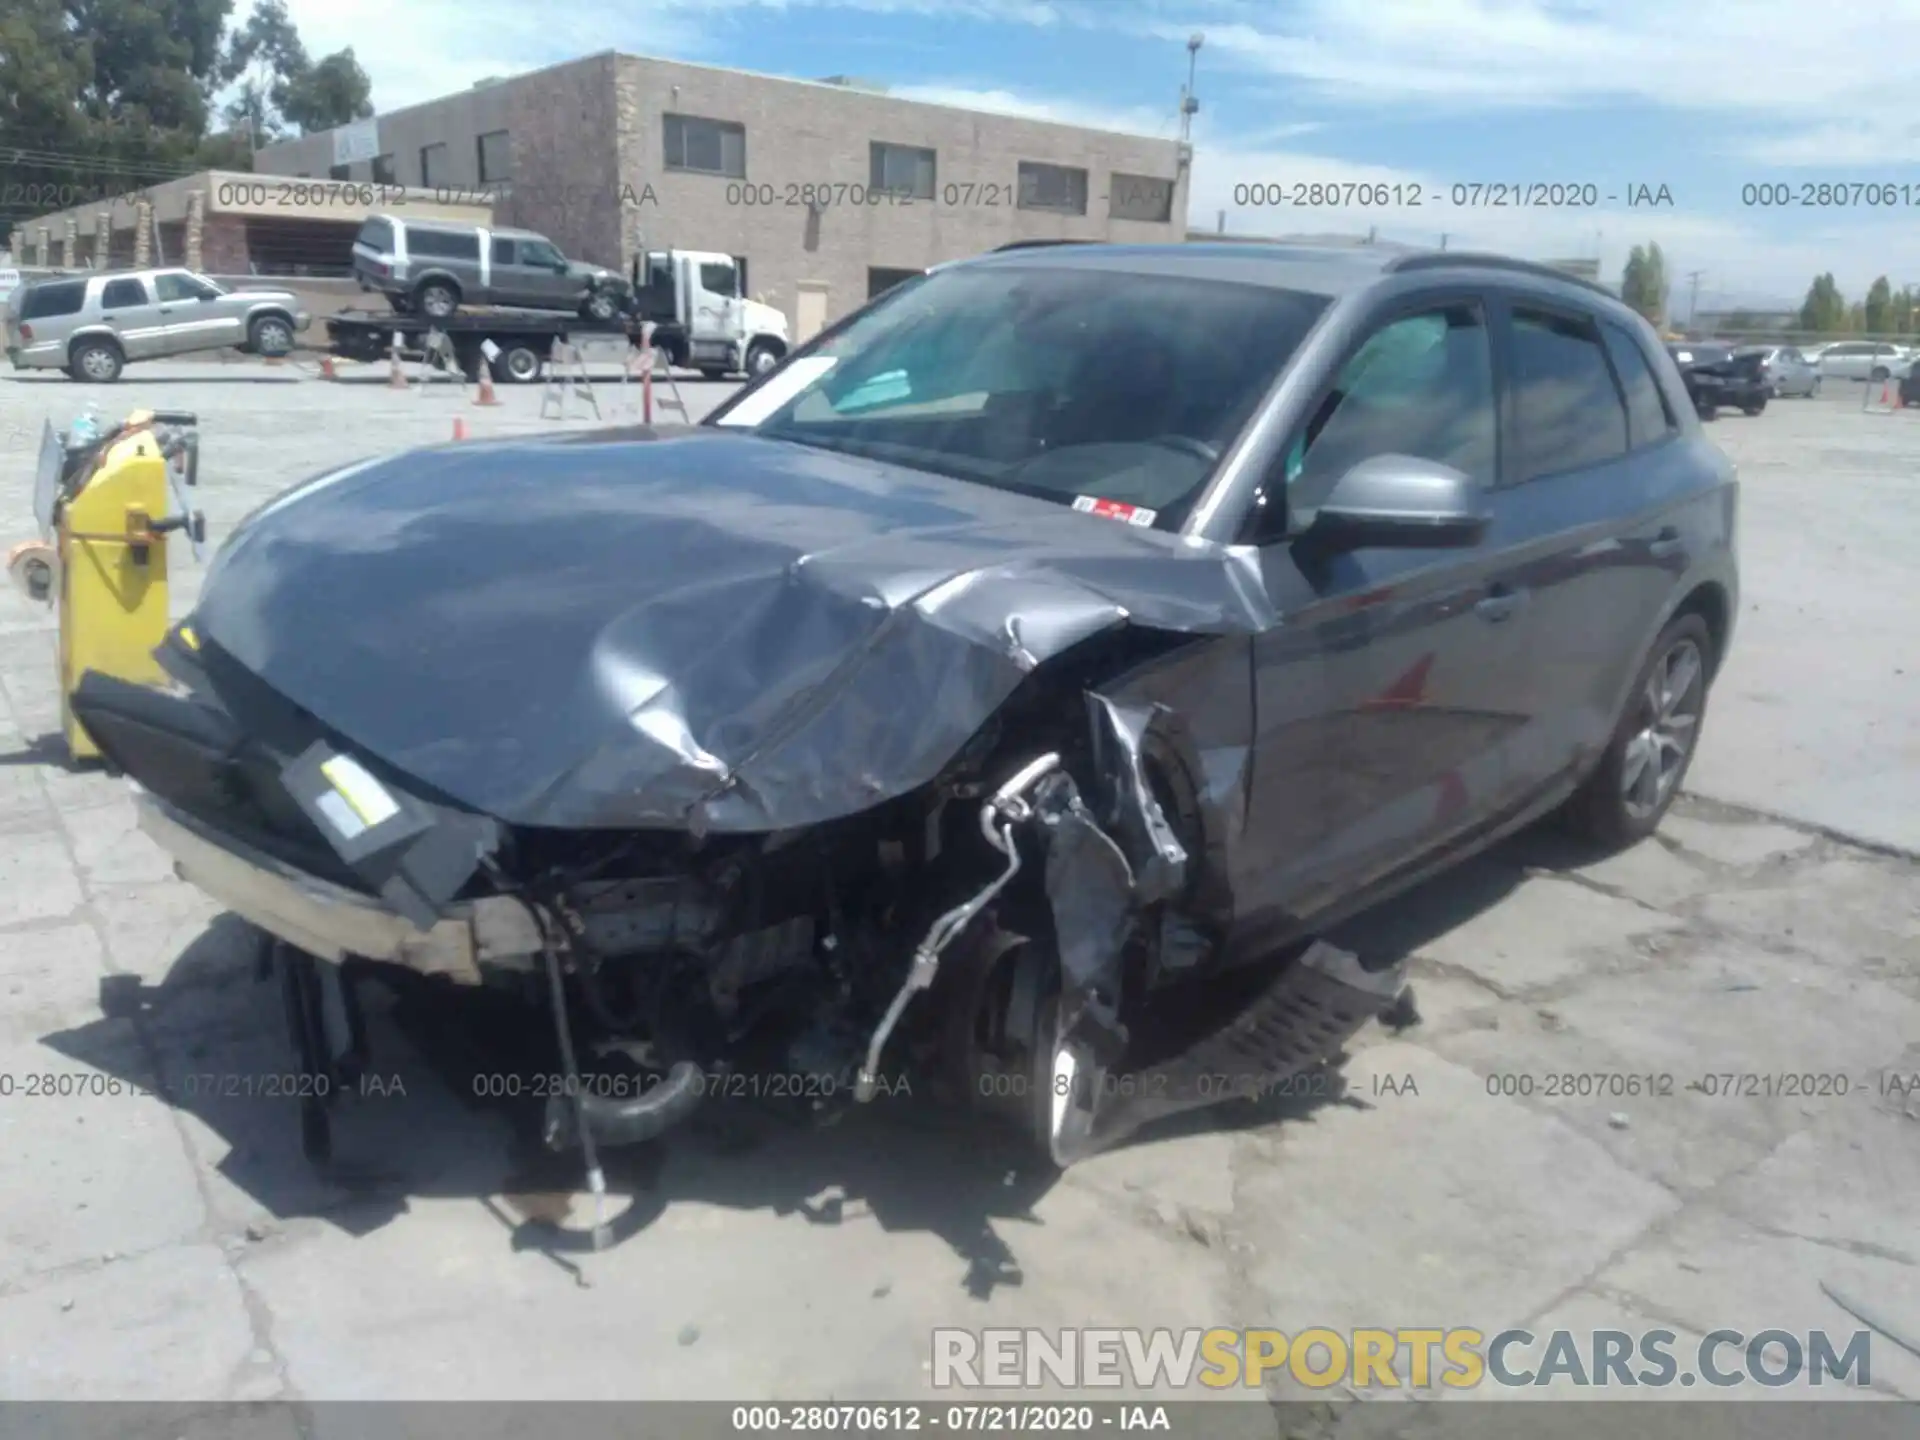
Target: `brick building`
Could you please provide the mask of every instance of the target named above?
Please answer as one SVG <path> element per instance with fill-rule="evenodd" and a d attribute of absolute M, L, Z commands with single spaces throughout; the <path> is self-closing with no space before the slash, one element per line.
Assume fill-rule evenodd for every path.
<path fill-rule="evenodd" d="M 342 162 L 334 131 L 275 144 L 256 153 L 256 171 L 275 176 L 349 180 L 412 187 L 448 202 L 483 200 L 499 222 L 542 231 L 571 256 L 626 270 L 640 247 L 720 251 L 744 260 L 747 291 L 785 310 L 799 339 L 908 274 L 1017 239 L 1067 238 L 1154 242 L 1184 239 L 1189 164 L 1179 143 L 905 100 L 850 79 L 800 81 L 608 52 L 506 79 L 376 117 L 371 157 Z"/>

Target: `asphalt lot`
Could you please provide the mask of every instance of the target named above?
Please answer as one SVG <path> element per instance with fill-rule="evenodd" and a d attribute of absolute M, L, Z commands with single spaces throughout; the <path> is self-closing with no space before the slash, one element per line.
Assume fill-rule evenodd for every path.
<path fill-rule="evenodd" d="M 203 1077 L 282 1074 L 288 1064 L 277 990 L 252 983 L 249 937 L 183 884 L 132 824 L 124 783 L 59 765 L 52 619 L 0 597 L 0 1034 L 0 1155 L 0 1397 L 181 1399 L 919 1397 L 934 1326 L 1450 1326 L 1707 1331 L 1858 1330 L 1823 1285 L 1920 1341 L 1920 1072 L 1920 754 L 1910 606 L 1920 535 L 1920 412 L 1867 415 L 1852 390 L 1714 421 L 1712 435 L 1742 466 L 1745 595 L 1689 795 L 1656 840 L 1597 864 L 1529 835 L 1367 918 L 1342 939 L 1370 954 L 1411 953 L 1423 1025 L 1362 1032 L 1328 1100 L 1221 1109 L 1050 1178 L 979 1129 L 898 1102 L 818 1133 L 771 1128 L 742 1107 L 715 1107 L 665 1145 L 622 1158 L 610 1178 L 638 1231 L 607 1253 L 558 1253 L 529 1242 L 541 1218 L 586 1216 L 572 1173 L 528 1155 L 512 1113 L 471 1097 L 470 1058 L 401 1000 L 374 1014 L 377 1068 L 406 1092 L 354 1100 L 338 1121 L 345 1173 L 322 1181 L 301 1160 L 289 1101 L 210 1093 Z M 154 365 L 105 390 L 0 373 L 0 544 L 30 536 L 28 481 L 42 418 L 66 424 L 87 401 L 196 410 L 203 429 L 203 503 L 213 538 L 285 484 L 356 456 L 447 439 L 457 415 L 476 437 L 541 429 L 539 387 L 503 387 L 498 409 L 387 387 L 379 373 L 328 385 L 288 365 Z M 1686 1088 L 1695 1076 L 1846 1075 L 1846 1095 L 1728 1097 Z M 1670 1096 L 1548 1098 L 1549 1075 L 1675 1075 Z M 1875 1392 L 1920 1399 L 1920 1357 L 1876 1336 Z M 110 1075 L 160 1093 L 27 1097 L 28 1076 Z M 97 1001 L 105 976 L 138 977 L 141 1014 L 104 1019 Z M 681 385 L 697 420 L 728 388 L 692 380 Z M 175 609 L 190 605 L 198 575 L 186 570 Z M 603 419 L 626 417 L 603 385 Z"/>

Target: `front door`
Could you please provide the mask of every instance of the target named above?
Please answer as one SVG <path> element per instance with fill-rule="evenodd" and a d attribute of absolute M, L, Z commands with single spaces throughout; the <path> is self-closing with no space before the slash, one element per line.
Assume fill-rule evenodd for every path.
<path fill-rule="evenodd" d="M 516 268 L 516 284 L 521 287 L 529 298 L 523 302 L 540 308 L 570 310 L 576 308 L 582 286 L 572 275 L 567 260 L 552 243 L 539 239 L 521 239 L 518 243 L 518 264 Z"/>
<path fill-rule="evenodd" d="M 159 317 L 160 352 L 169 354 L 237 346 L 244 340 L 244 321 L 220 303 L 222 292 L 190 272 L 169 270 L 154 275 L 153 283 Z"/>
<path fill-rule="evenodd" d="M 1363 549 L 1310 562 L 1282 535 L 1260 546 L 1263 575 L 1281 621 L 1255 642 L 1256 735 L 1247 842 L 1235 868 L 1243 922 L 1295 926 L 1397 870 L 1508 803 L 1516 785 L 1508 755 L 1526 726 L 1527 598 L 1496 542 L 1465 549 Z M 1485 305 L 1477 294 L 1434 299 L 1386 320 L 1358 345 L 1285 454 L 1285 534 L 1298 534 L 1350 467 L 1376 455 L 1404 454 L 1446 463 L 1478 480 L 1491 498 L 1497 477 L 1498 429 L 1494 360 Z"/>
<path fill-rule="evenodd" d="M 680 258 L 687 304 L 690 335 L 696 347 L 712 351 L 723 348 L 740 338 L 740 330 L 737 270 L 731 260 L 716 256 L 685 256 Z"/>

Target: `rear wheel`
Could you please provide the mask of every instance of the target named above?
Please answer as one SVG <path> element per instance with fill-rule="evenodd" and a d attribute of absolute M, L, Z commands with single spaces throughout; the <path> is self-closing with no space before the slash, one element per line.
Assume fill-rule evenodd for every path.
<path fill-rule="evenodd" d="M 1574 830 L 1607 848 L 1623 848 L 1652 834 L 1677 794 L 1697 747 L 1715 660 L 1712 635 L 1702 616 L 1688 612 L 1671 621 L 1656 640 L 1601 761 L 1568 804 L 1565 816 Z"/>
<path fill-rule="evenodd" d="M 102 339 L 91 339 L 80 342 L 70 353 L 69 374 L 76 380 L 95 383 L 111 383 L 119 379 L 124 363 L 124 359 L 117 345 L 111 341 Z"/>
<path fill-rule="evenodd" d="M 1870 380 L 1874 382 L 1883 382 L 1890 378 L 1890 371 L 1884 365 L 1875 365 L 1870 374 Z"/>
<path fill-rule="evenodd" d="M 1760 415 L 1766 408 L 1767 400 L 1764 395 L 1742 406 L 1744 413 L 1751 417 Z"/>

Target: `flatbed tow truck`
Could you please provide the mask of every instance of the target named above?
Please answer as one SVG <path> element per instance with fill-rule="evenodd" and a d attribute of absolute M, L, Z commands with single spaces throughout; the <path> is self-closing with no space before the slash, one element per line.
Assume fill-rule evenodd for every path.
<path fill-rule="evenodd" d="M 565 313 L 499 308 L 464 309 L 436 322 L 420 315 L 378 311 L 344 311 L 327 319 L 329 350 L 335 357 L 372 363 L 386 359 L 397 343 L 402 359 L 422 358 L 428 333 L 436 328 L 447 337 L 466 379 L 477 382 L 488 340 L 498 347 L 491 374 L 498 383 L 528 383 L 537 379 L 556 339 L 568 344 L 580 338 L 624 338 L 637 345 L 643 332 L 641 319 L 625 315 L 600 322 Z M 660 324 L 653 335 L 655 346 L 671 357 L 684 350 L 685 338 L 676 325 Z"/>
<path fill-rule="evenodd" d="M 492 374 L 499 383 L 526 383 L 537 379 L 556 339 L 624 337 L 637 344 L 647 321 L 655 322 L 654 345 L 672 366 L 698 369 L 711 380 L 735 373 L 755 378 L 773 368 L 790 350 L 786 317 L 775 307 L 743 297 L 743 262 L 719 253 L 668 249 L 637 254 L 621 314 L 600 322 L 571 313 L 489 307 L 465 308 L 437 322 L 415 313 L 361 310 L 341 312 L 327 320 L 329 348 L 336 357 L 369 362 L 385 359 L 397 343 L 402 358 L 420 358 L 433 328 L 445 334 L 467 379 L 477 381 L 488 340 L 498 347 Z"/>

